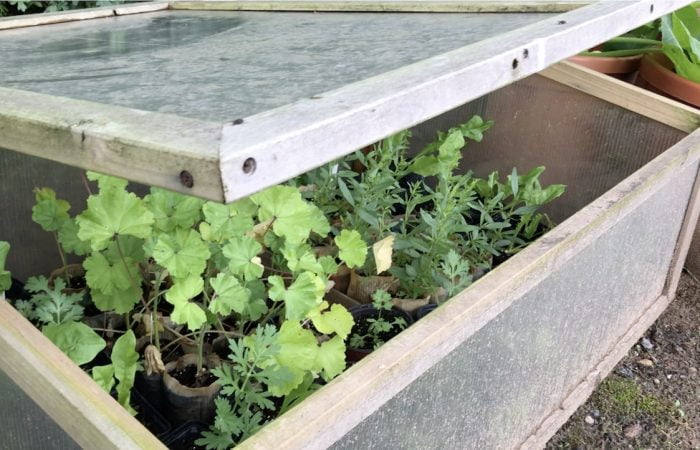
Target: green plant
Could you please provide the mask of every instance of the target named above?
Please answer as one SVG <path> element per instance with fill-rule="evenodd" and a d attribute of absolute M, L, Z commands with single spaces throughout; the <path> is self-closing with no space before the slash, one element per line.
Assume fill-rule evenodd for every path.
<path fill-rule="evenodd" d="M 9 271 L 5 270 L 5 266 L 7 257 L 10 249 L 9 243 L 5 241 L 0 241 L 0 293 L 1 293 L 7 290 L 11 287 L 12 283 L 11 275 Z"/>
<path fill-rule="evenodd" d="M 28 300 L 16 300 L 15 307 L 28 319 L 37 322 L 41 328 L 44 335 L 73 360 L 76 364 L 81 365 L 92 361 L 99 352 L 105 348 L 106 342 L 91 328 L 80 321 L 83 317 L 83 307 L 79 304 L 83 297 L 79 294 L 64 294 L 65 282 L 61 279 L 55 279 L 52 287 L 44 276 L 28 278 L 25 289 L 34 295 Z"/>
<path fill-rule="evenodd" d="M 350 346 L 359 349 L 376 349 L 385 343 L 386 336 L 397 334 L 408 326 L 406 320 L 402 317 L 387 318 L 387 313 L 393 309 L 391 294 L 383 290 L 377 290 L 372 296 L 373 301 L 372 304 L 377 313 L 376 317 L 364 319 L 368 323 L 367 332 L 363 334 L 353 333 L 350 338 Z"/>
<path fill-rule="evenodd" d="M 117 401 L 133 415 L 137 413 L 130 405 L 131 390 L 134 384 L 136 372 L 139 368 L 138 360 L 139 356 L 135 349 L 136 342 L 133 330 L 129 330 L 118 338 L 114 344 L 111 354 L 111 359 L 112 363 L 108 365 L 93 367 L 92 372 L 93 379 L 106 391 L 111 393 L 116 384 Z"/>
<path fill-rule="evenodd" d="M 673 63 L 677 74 L 692 81 L 700 82 L 700 20 L 696 9 L 692 6 L 687 6 L 665 16 L 661 19 L 661 26 L 663 46 L 663 52 Z"/>
<path fill-rule="evenodd" d="M 584 56 L 607 57 L 621 57 L 632 56 L 662 51 L 661 44 L 657 39 L 660 32 L 660 20 L 655 20 L 622 35 L 605 42 L 601 45 L 599 50 L 593 50 L 579 53 Z"/>

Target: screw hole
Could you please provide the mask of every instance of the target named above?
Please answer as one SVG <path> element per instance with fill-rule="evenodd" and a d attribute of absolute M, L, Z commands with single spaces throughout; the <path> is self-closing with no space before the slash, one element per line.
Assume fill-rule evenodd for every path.
<path fill-rule="evenodd" d="M 559 25 L 563 25 L 567 23 L 565 20 L 560 20 L 556 23 Z"/>
<path fill-rule="evenodd" d="M 244 121 L 242 118 L 238 118 L 233 121 L 232 122 L 233 125 L 239 125 L 245 122 Z"/>
<path fill-rule="evenodd" d="M 242 169 L 244 173 L 249 175 L 253 174 L 256 168 L 256 162 L 254 158 L 248 158 L 244 161 Z"/>
<path fill-rule="evenodd" d="M 512 61 L 512 67 L 513 69 L 517 69 L 519 63 L 518 62 L 517 58 Z"/>
<path fill-rule="evenodd" d="M 189 171 L 185 170 L 182 170 L 179 176 L 182 185 L 188 188 L 192 188 L 194 184 L 193 176 L 192 175 Z"/>
<path fill-rule="evenodd" d="M 653 15 L 654 9 L 654 4 L 651 4 L 650 7 L 650 13 L 652 13 Z"/>
<path fill-rule="evenodd" d="M 528 49 L 524 49 L 523 52 L 523 58 L 527 59 L 529 56 L 529 51 Z"/>

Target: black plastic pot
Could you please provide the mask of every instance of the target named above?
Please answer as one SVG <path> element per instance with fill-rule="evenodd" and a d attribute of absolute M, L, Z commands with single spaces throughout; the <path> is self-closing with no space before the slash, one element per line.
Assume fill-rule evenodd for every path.
<path fill-rule="evenodd" d="M 377 317 L 379 313 L 372 304 L 366 304 L 348 309 L 352 315 L 356 325 L 362 321 L 369 318 Z M 346 350 L 346 359 L 351 363 L 355 363 L 362 359 L 373 351 L 373 349 L 360 349 L 349 347 Z M 402 317 L 406 322 L 408 328 L 413 322 L 412 317 L 407 313 L 397 308 L 392 308 L 391 310 L 382 312 L 382 316 L 390 320 L 392 320 L 397 317 Z M 397 333 L 392 336 L 388 337 L 385 341 L 396 335 Z"/>
<path fill-rule="evenodd" d="M 171 450 L 189 450 L 201 448 L 195 444 L 195 441 L 200 438 L 202 432 L 209 428 L 203 423 L 195 421 L 189 421 L 178 427 L 162 438 L 162 442 Z"/>
<path fill-rule="evenodd" d="M 137 389 L 133 389 L 131 395 L 131 400 L 132 404 L 137 411 L 136 418 L 150 431 L 157 437 L 161 438 L 171 431 L 171 425 L 169 421 L 165 419 L 158 409 L 151 404 Z"/>
<path fill-rule="evenodd" d="M 437 308 L 438 305 L 434 304 L 428 304 L 426 305 L 421 307 L 416 310 L 415 313 L 416 320 L 420 320 L 421 319 Z"/>

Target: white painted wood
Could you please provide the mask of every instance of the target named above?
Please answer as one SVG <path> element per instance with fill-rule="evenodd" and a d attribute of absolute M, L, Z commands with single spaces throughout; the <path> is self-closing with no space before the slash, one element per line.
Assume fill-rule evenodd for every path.
<path fill-rule="evenodd" d="M 223 129 L 221 151 L 221 170 L 226 201 L 230 202 L 295 176 L 467 102 L 519 79 L 540 71 L 556 62 L 629 30 L 688 3 L 688 0 L 671 0 L 664 2 L 619 0 L 600 2 L 445 54 L 308 99 L 246 118 L 240 125 L 226 124 Z M 255 172 L 245 173 L 243 169 L 246 161 L 255 161 Z"/>

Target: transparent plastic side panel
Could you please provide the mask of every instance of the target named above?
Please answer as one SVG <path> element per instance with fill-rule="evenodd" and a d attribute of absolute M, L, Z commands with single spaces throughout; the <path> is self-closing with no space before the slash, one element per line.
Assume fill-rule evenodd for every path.
<path fill-rule="evenodd" d="M 36 27 L 30 27 L 0 32 L 0 54 L 4 57 L 0 69 L 0 86 L 216 121 L 230 121 L 310 97 L 552 17 L 553 14 L 523 13 L 494 14 L 275 12 L 195 11 L 167 11 Z"/>
<path fill-rule="evenodd" d="M 608 352 L 651 302 L 661 294 L 698 165 L 687 169 L 585 249 L 520 298 L 514 304 L 355 428 L 334 446 L 334 450 L 363 448 L 428 449 L 463 448 L 493 449 L 510 448 L 524 441 L 545 418 Z"/>
<path fill-rule="evenodd" d="M 0 448 L 7 450 L 71 450 L 80 448 L 41 408 L 18 387 L 4 372 L 0 370 L 0 415 L 4 424 L 0 429 Z"/>

